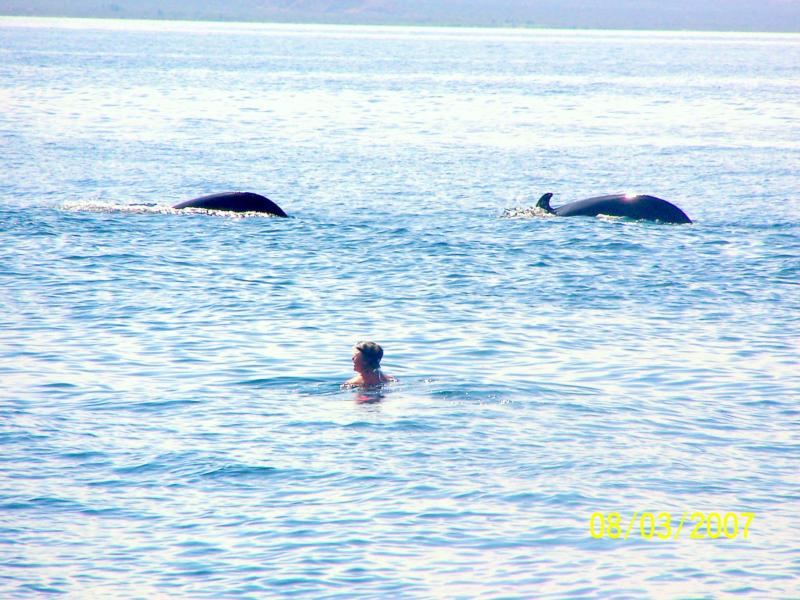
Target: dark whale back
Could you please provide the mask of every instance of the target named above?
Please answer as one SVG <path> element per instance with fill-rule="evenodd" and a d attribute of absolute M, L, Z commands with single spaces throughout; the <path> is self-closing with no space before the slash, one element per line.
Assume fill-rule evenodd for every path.
<path fill-rule="evenodd" d="M 193 208 L 239 212 L 255 212 L 266 213 L 281 217 L 287 217 L 286 213 L 276 204 L 264 196 L 249 192 L 224 192 L 201 197 L 186 201 L 175 205 L 174 209 Z"/>
<path fill-rule="evenodd" d="M 656 220 L 667 223 L 691 223 L 689 217 L 679 208 L 670 202 L 653 196 L 645 195 L 627 196 L 623 194 L 615 194 L 590 198 L 569 203 L 553 209 L 554 213 L 560 216 L 592 216 L 603 215 L 623 217 L 634 219 Z"/>

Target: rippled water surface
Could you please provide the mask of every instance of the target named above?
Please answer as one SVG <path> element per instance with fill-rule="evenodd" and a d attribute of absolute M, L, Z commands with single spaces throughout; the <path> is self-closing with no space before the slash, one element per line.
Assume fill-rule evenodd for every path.
<path fill-rule="evenodd" d="M 799 597 L 800 293 L 800 36 L 786 35 L 472 30 L 39 20 L 0 19 L 0 533 L 0 597 L 63 595 L 76 598 L 255 598 L 285 596 L 328 598 Z M 687 227 L 605 218 L 552 218 L 527 211 L 545 191 L 555 192 L 554 205 L 588 196 L 627 191 L 654 194 L 679 204 L 695 222 Z M 168 207 L 182 200 L 231 188 L 259 192 L 277 201 L 293 218 L 180 213 Z M 365 338 L 384 344 L 384 367 L 401 381 L 377 392 L 343 391 L 353 343 Z M 589 518 L 617 511 L 625 528 L 641 512 L 671 512 L 671 539 L 661 541 L 637 521 L 624 539 L 592 538 Z M 747 537 L 691 539 L 691 512 L 754 513 Z"/>

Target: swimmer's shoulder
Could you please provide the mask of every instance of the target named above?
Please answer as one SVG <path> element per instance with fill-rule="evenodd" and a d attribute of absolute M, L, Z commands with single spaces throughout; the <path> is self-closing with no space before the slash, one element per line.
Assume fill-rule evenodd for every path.
<path fill-rule="evenodd" d="M 346 381 L 340 386 L 343 388 L 349 388 L 358 387 L 363 384 L 363 379 L 361 375 L 357 375 Z"/>

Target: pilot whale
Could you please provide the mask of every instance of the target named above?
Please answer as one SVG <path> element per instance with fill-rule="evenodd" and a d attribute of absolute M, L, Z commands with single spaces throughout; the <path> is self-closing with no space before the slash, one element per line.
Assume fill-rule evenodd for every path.
<path fill-rule="evenodd" d="M 239 212 L 254 212 L 267 213 L 275 216 L 284 217 L 288 216 L 277 204 L 265 197 L 251 192 L 224 192 L 200 197 L 179 203 L 172 207 L 176 209 L 193 208 Z"/>
<path fill-rule="evenodd" d="M 692 222 L 682 210 L 673 204 L 663 199 L 648 195 L 633 195 L 617 194 L 594 197 L 569 203 L 555 208 L 549 206 L 553 193 L 545 193 L 539 200 L 536 206 L 558 216 L 591 216 L 604 215 L 682 224 Z"/>

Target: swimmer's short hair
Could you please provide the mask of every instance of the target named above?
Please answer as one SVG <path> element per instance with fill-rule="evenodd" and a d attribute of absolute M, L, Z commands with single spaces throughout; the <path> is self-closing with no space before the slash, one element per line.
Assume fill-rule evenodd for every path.
<path fill-rule="evenodd" d="M 379 344 L 369 341 L 362 341 L 357 343 L 355 347 L 362 355 L 368 367 L 376 370 L 380 368 L 380 363 L 383 356 L 383 349 Z"/>

